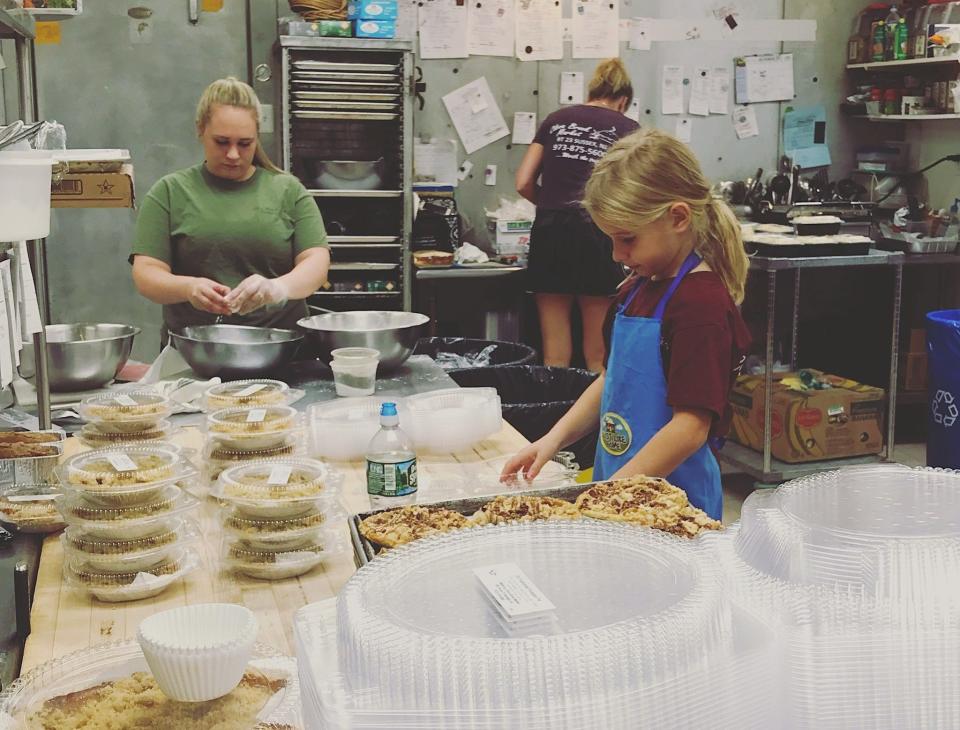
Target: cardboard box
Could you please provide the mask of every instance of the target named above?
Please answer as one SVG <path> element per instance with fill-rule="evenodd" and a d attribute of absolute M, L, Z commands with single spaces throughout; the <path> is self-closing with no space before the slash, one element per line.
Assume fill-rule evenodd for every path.
<path fill-rule="evenodd" d="M 376 38 L 391 39 L 395 37 L 396 32 L 395 21 L 391 20 L 378 20 L 367 19 L 355 21 L 354 35 L 358 38 Z"/>
<path fill-rule="evenodd" d="M 927 387 L 928 365 L 928 354 L 925 352 L 916 353 L 912 352 L 906 355 L 902 369 L 900 373 L 900 384 L 904 391 L 925 391 Z"/>
<path fill-rule="evenodd" d="M 926 329 L 922 327 L 920 328 L 911 328 L 910 333 L 907 352 L 912 353 L 927 353 L 926 340 Z"/>
<path fill-rule="evenodd" d="M 347 18 L 353 20 L 359 19 L 382 20 L 396 20 L 398 16 L 398 5 L 397 0 L 350 0 L 347 7 Z"/>
<path fill-rule="evenodd" d="M 119 172 L 103 173 L 68 173 L 59 177 L 55 176 L 51 188 L 51 208 L 134 208 L 133 165 L 124 165 Z"/>
<path fill-rule="evenodd" d="M 772 432 L 772 453 L 775 458 L 788 463 L 798 463 L 879 453 L 882 449 L 885 400 L 885 390 L 812 370 L 807 370 L 833 386 L 825 390 L 795 391 L 781 382 L 784 378 L 797 377 L 796 373 L 774 373 Z M 746 375 L 738 378 L 730 397 L 733 415 L 729 439 L 758 451 L 763 450 L 764 398 L 763 375 Z"/>

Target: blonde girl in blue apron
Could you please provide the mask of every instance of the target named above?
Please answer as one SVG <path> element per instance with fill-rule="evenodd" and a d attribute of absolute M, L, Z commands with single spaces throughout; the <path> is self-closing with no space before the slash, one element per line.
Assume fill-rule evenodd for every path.
<path fill-rule="evenodd" d="M 606 369 L 548 434 L 510 458 L 504 469 L 504 477 L 519 472 L 532 479 L 557 451 L 601 426 L 593 477 L 598 480 L 642 475 L 663 477 L 686 491 L 691 503 L 716 519 L 722 518 L 722 492 L 719 467 L 710 444 L 717 445 L 717 413 L 700 407 L 672 407 L 668 402 L 668 383 L 661 352 L 664 312 L 689 274 L 714 282 L 712 308 L 728 310 L 738 332 L 742 325 L 736 306 L 742 301 L 748 266 L 737 220 L 725 203 L 710 196 L 710 187 L 690 149 L 671 136 L 655 130 L 641 130 L 618 141 L 597 164 L 585 189 L 583 204 L 595 222 L 613 241 L 613 258 L 633 272 L 621 286 L 621 295 L 614 304 Z M 646 285 L 664 291 L 648 316 L 628 316 L 631 304 Z M 718 372 L 734 377 L 726 363 L 708 363 Z M 678 363 L 689 369 L 706 365 L 701 362 Z M 733 332 L 719 334 L 734 339 Z M 699 272 L 714 272 L 704 278 Z"/>

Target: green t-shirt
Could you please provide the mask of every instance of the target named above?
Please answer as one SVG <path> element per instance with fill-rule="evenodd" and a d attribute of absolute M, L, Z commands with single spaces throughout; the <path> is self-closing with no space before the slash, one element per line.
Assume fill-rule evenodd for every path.
<path fill-rule="evenodd" d="M 174 274 L 208 278 L 232 288 L 253 273 L 273 279 L 292 270 L 296 256 L 311 248 L 327 246 L 327 237 L 318 207 L 296 177 L 257 167 L 252 178 L 241 182 L 225 180 L 211 174 L 200 164 L 165 176 L 153 185 L 142 204 L 137 220 L 132 255 L 142 254 L 167 262 Z M 223 317 L 225 323 L 294 328 L 297 320 L 308 313 L 304 300 L 291 300 L 283 306 L 264 307 L 245 316 Z M 191 325 L 214 323 L 216 316 L 196 309 L 188 302 L 163 306 L 165 325 L 170 331 Z"/>

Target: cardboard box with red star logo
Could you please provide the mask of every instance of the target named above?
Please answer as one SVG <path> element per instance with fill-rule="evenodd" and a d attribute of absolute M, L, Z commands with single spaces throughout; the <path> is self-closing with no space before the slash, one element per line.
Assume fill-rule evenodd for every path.
<path fill-rule="evenodd" d="M 51 188 L 51 208 L 134 208 L 133 165 L 123 165 L 120 171 L 103 173 L 92 172 L 70 173 L 54 176 Z"/>

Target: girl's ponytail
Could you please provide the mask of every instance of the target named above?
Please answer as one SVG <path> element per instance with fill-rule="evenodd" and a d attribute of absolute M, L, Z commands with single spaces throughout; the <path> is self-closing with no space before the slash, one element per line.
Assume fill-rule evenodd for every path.
<path fill-rule="evenodd" d="M 700 240 L 697 251 L 711 268 L 721 279 L 736 304 L 743 302 L 749 266 L 749 260 L 744 249 L 740 224 L 727 204 L 722 200 L 711 197 L 705 207 L 705 225 L 700 233 Z"/>

